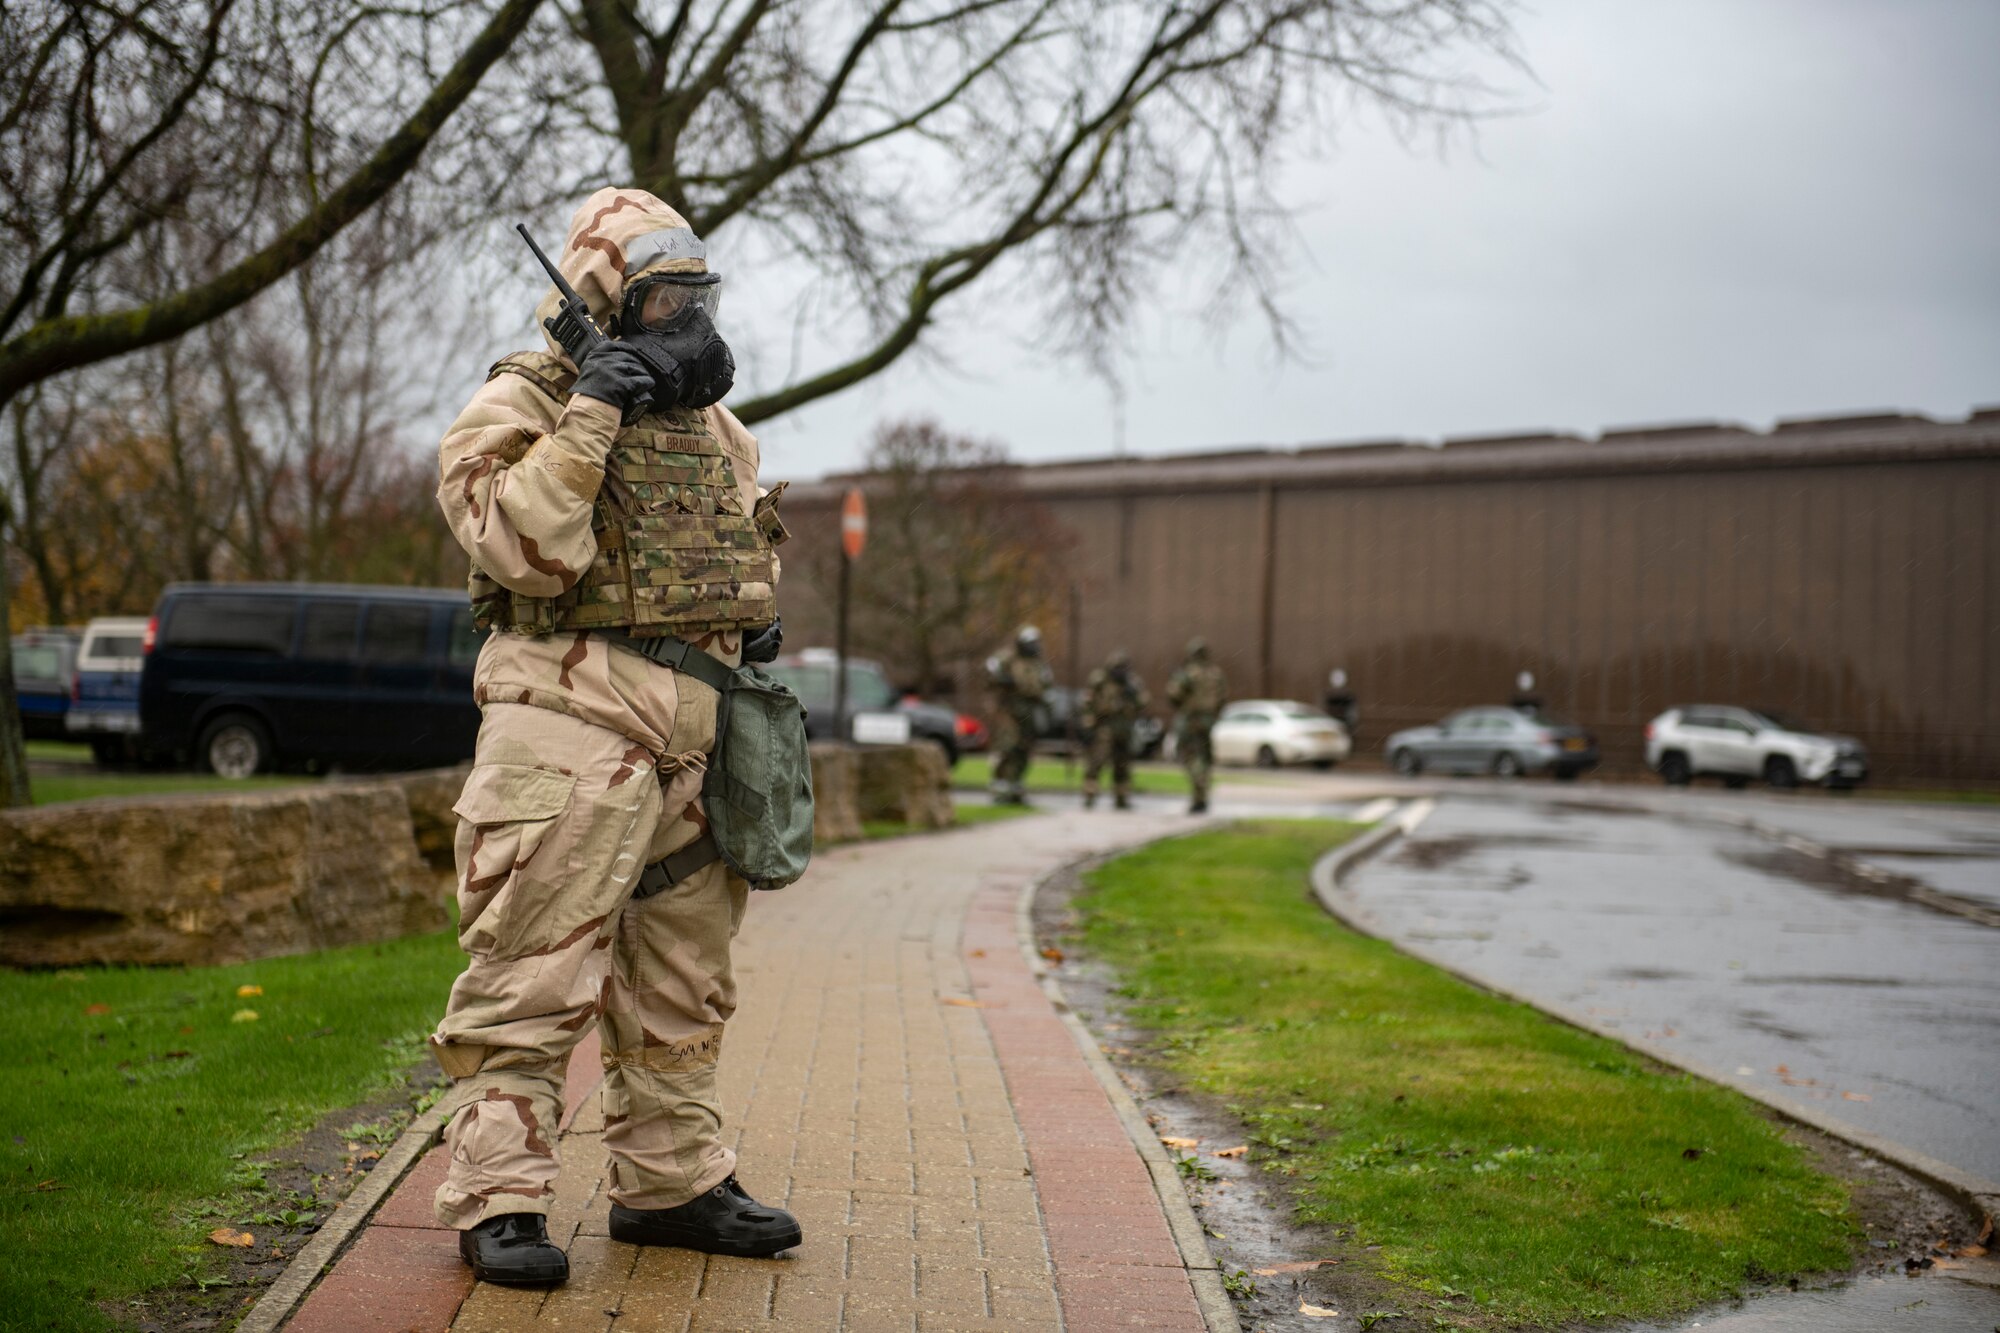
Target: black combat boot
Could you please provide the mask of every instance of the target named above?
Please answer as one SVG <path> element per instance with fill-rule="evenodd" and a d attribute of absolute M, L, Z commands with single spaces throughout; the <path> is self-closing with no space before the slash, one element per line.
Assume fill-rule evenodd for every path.
<path fill-rule="evenodd" d="M 630 1209 L 614 1204 L 610 1212 L 610 1232 L 612 1239 L 628 1244 L 670 1246 L 742 1258 L 768 1257 L 801 1244 L 802 1232 L 797 1219 L 787 1211 L 755 1202 L 733 1176 L 686 1204 L 671 1208 L 646 1210 Z"/>
<path fill-rule="evenodd" d="M 548 1240 L 544 1216 L 532 1213 L 510 1213 L 481 1223 L 458 1234 L 461 1256 L 473 1269 L 477 1280 L 504 1285 L 539 1285 L 561 1283 L 567 1280 L 569 1269 L 566 1253 Z"/>

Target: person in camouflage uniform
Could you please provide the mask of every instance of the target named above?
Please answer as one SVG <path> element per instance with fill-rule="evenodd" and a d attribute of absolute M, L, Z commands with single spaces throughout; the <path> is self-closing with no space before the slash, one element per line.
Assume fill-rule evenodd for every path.
<path fill-rule="evenodd" d="M 1176 710 L 1176 742 L 1179 756 L 1189 778 L 1191 790 L 1190 813 L 1201 813 L 1207 809 L 1213 758 L 1210 733 L 1228 694 L 1225 674 L 1211 659 L 1205 641 L 1197 637 L 1189 642 L 1185 659 L 1172 675 L 1167 686 L 1167 700 Z"/>
<path fill-rule="evenodd" d="M 1133 727 L 1150 702 L 1142 680 L 1131 670 L 1129 655 L 1122 649 L 1114 651 L 1105 664 L 1091 673 L 1083 696 L 1080 722 L 1088 737 L 1088 758 L 1083 783 L 1084 807 L 1092 809 L 1099 794 L 1099 775 L 1108 765 L 1112 772 L 1115 807 L 1121 810 L 1130 808 Z"/>
<path fill-rule="evenodd" d="M 565 1068 L 574 1047 L 594 1025 L 601 1033 L 613 1237 L 756 1257 L 799 1243 L 799 1226 L 787 1212 L 758 1205 L 735 1183 L 736 1156 L 723 1141 L 715 1073 L 725 1025 L 738 1002 L 729 951 L 744 915 L 749 886 L 713 859 L 649 896 L 634 896 L 643 869 L 699 841 L 707 830 L 699 790 L 716 734 L 718 695 L 711 687 L 636 652 L 630 631 L 670 631 L 731 667 L 742 661 L 746 633 L 771 620 L 781 526 L 758 483 L 759 444 L 721 403 L 679 405 L 629 345 L 615 341 L 575 366 L 551 335 L 548 352 L 519 353 L 500 362 L 441 440 L 438 500 L 452 533 L 472 558 L 474 607 L 489 633 L 475 666 L 474 693 L 483 713 L 472 770 L 455 807 L 460 941 L 469 958 L 430 1044 L 452 1084 L 445 1103 L 450 1164 L 433 1206 L 480 1279 L 513 1283 L 563 1281 L 569 1270 L 543 1223 L 554 1194 Z M 710 285 L 704 251 L 679 214 L 643 190 L 601 189 L 574 216 L 559 266 L 601 327 L 612 330 L 628 283 L 636 295 L 660 291 L 653 274 Z M 726 583 L 701 583 L 643 540 L 657 530 L 730 567 Z M 553 289 L 537 314 L 554 313 Z"/>
<path fill-rule="evenodd" d="M 1026 804 L 1024 781 L 1046 696 L 1054 680 L 1042 654 L 1041 634 L 1032 624 L 1019 629 L 1012 648 L 987 660 L 988 675 L 995 701 L 996 720 L 991 741 L 996 757 L 992 773 L 991 791 L 997 804 Z"/>

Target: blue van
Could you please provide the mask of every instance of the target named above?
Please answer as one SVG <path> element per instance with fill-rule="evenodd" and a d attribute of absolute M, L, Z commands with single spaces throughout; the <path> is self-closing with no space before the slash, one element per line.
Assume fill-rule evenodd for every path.
<path fill-rule="evenodd" d="M 237 779 L 284 765 L 360 767 L 416 767 L 454 763 L 471 758 L 481 713 L 472 698 L 472 672 L 484 635 L 475 629 L 463 591 L 368 584 L 172 584 L 162 593 L 148 627 L 139 695 L 141 751 L 149 760 L 179 762 Z"/>
<path fill-rule="evenodd" d="M 65 739 L 66 733 L 65 718 L 71 702 L 79 636 L 75 630 L 53 627 L 33 627 L 11 636 L 11 659 L 18 705 L 24 736 L 29 739 Z"/>
<path fill-rule="evenodd" d="M 78 651 L 70 706 L 64 720 L 69 739 L 88 742 L 98 763 L 109 766 L 130 756 L 139 730 L 138 694 L 144 658 L 145 617 L 97 617 L 86 625 Z"/>

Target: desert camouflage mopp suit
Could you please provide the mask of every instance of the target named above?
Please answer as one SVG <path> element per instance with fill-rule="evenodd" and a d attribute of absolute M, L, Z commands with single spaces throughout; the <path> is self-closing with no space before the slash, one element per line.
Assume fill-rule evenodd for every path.
<path fill-rule="evenodd" d="M 660 569 L 642 568 L 639 522 L 620 528 L 618 513 L 655 515 L 653 526 L 676 531 L 686 513 L 726 516 L 730 538 L 757 560 L 737 560 L 729 594 L 701 605 L 707 626 L 681 618 L 672 631 L 730 665 L 740 660 L 744 625 L 768 621 L 776 564 L 767 529 L 760 553 L 749 530 L 760 516 L 757 442 L 722 405 L 649 414 L 622 428 L 618 409 L 586 396 L 564 397 L 576 370 L 551 340 L 550 353 L 522 353 L 499 364 L 441 441 L 439 500 L 452 532 L 474 561 L 473 595 L 483 623 L 496 625 L 477 661 L 474 692 L 483 712 L 473 769 L 455 809 L 460 938 L 469 959 L 431 1043 L 453 1085 L 447 1106 L 450 1170 L 434 1201 L 439 1221 L 460 1230 L 509 1213 L 547 1213 L 553 1193 L 564 1068 L 575 1043 L 600 1024 L 612 1201 L 640 1210 L 680 1206 L 730 1177 L 735 1157 L 722 1143 L 714 1075 L 725 1025 L 737 1005 L 729 951 L 745 909 L 748 887 L 716 861 L 653 897 L 632 898 L 642 867 L 694 841 L 706 827 L 697 791 L 715 736 L 718 697 L 712 689 L 590 631 L 629 624 L 605 607 L 669 601 Z M 619 308 L 627 243 L 686 222 L 644 191 L 605 189 L 575 214 L 559 264 L 601 325 Z"/>

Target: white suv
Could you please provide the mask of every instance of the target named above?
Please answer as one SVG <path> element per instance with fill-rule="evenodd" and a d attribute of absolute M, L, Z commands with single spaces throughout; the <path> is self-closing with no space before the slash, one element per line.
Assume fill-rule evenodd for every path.
<path fill-rule="evenodd" d="M 1775 788 L 1792 788 L 1803 782 L 1844 789 L 1859 784 L 1868 774 L 1865 748 L 1852 738 L 1815 733 L 1791 720 L 1754 710 L 1728 706 L 1690 705 L 1671 708 L 1654 719 L 1645 729 L 1647 765 L 1671 785 L 1685 785 L 1697 776 L 1718 775 L 1728 787 L 1738 788 L 1759 777 Z"/>

